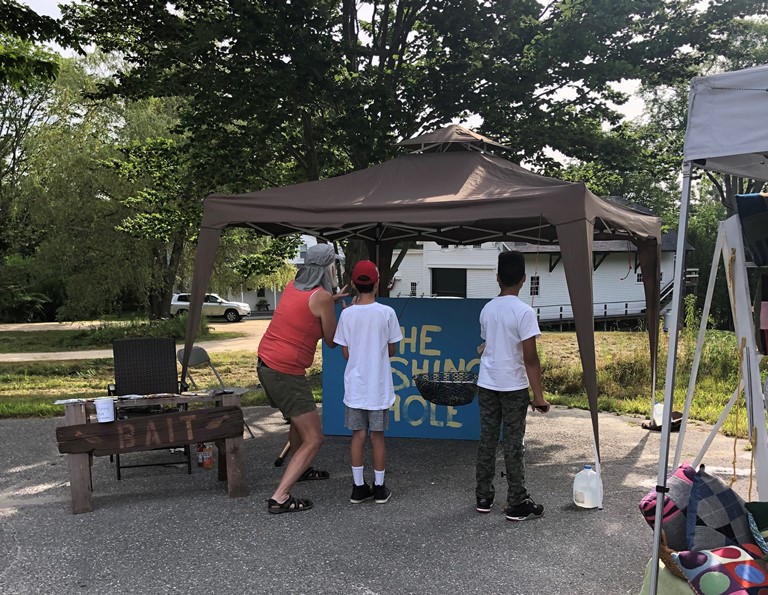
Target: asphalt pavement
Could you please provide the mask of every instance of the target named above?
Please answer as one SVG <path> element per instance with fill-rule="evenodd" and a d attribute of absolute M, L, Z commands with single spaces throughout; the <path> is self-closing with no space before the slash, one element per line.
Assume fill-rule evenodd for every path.
<path fill-rule="evenodd" d="M 588 412 L 555 407 L 547 416 L 530 414 L 527 441 L 527 483 L 534 499 L 546 505 L 544 518 L 520 523 L 506 521 L 501 509 L 505 490 L 504 479 L 497 479 L 497 503 L 489 515 L 475 512 L 474 483 L 475 442 L 388 438 L 387 482 L 394 494 L 387 504 L 350 504 L 351 479 L 347 437 L 327 437 L 318 457 L 318 466 L 330 471 L 331 479 L 297 484 L 292 493 L 315 500 L 314 510 L 270 516 L 265 504 L 282 472 L 272 464 L 287 439 L 282 417 L 266 406 L 243 409 L 257 438 L 243 441 L 250 496 L 232 500 L 212 470 L 154 467 L 127 469 L 119 483 L 107 456 L 93 460 L 94 512 L 71 515 L 66 457 L 56 451 L 55 428 L 62 419 L 0 420 L 0 553 L 0 593 L 7 595 L 48 594 L 347 594 L 608 594 L 638 593 L 651 552 L 652 532 L 638 510 L 638 502 L 656 483 L 660 434 L 641 429 L 639 419 L 600 414 L 605 509 L 583 510 L 572 504 L 572 478 L 592 456 L 591 426 Z M 718 434 L 704 459 L 708 470 L 730 478 L 735 442 Z M 737 492 L 748 499 L 750 458 L 743 441 L 736 442 Z M 683 459 L 691 461 L 708 434 L 709 426 L 690 424 Z M 155 458 L 169 453 L 139 453 L 132 457 Z"/>

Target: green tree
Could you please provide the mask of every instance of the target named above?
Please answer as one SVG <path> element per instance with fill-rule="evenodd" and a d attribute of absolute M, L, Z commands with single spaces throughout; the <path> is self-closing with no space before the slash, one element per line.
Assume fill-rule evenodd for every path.
<path fill-rule="evenodd" d="M 30 228 L 28 215 L 19 199 L 19 185 L 28 173 L 30 161 L 34 154 L 34 138 L 40 125 L 48 118 L 46 107 L 51 94 L 51 81 L 46 77 L 41 77 L 32 69 L 22 77 L 20 65 L 14 76 L 7 72 L 9 54 L 15 56 L 19 65 L 26 60 L 30 64 L 43 59 L 55 63 L 55 56 L 36 48 L 32 44 L 0 33 L 0 319 L 8 320 L 17 317 L 26 320 L 39 314 L 45 301 L 44 297 L 30 289 L 30 279 L 21 266 L 35 240 L 36 231 Z M 18 258 L 12 258 L 14 252 L 18 252 Z"/>
<path fill-rule="evenodd" d="M 150 317 L 159 318 L 169 312 L 172 293 L 177 280 L 177 274 L 185 246 L 197 233 L 201 216 L 201 193 L 189 171 L 186 154 L 176 141 L 170 138 L 148 138 L 120 147 L 121 157 L 104 162 L 121 178 L 136 188 L 126 196 L 111 196 L 129 211 L 116 227 L 116 229 L 144 242 L 151 252 L 151 267 L 153 278 L 149 285 L 148 299 Z"/>
<path fill-rule="evenodd" d="M 17 213 L 13 222 L 19 238 L 12 247 L 11 259 L 20 279 L 22 271 L 30 292 L 46 295 L 48 301 L 39 315 L 48 319 L 72 319 L 119 311 L 125 302 L 139 303 L 148 269 L 143 264 L 144 247 L 125 234 L 121 238 L 115 229 L 124 216 L 124 207 L 107 197 L 109 193 L 125 192 L 124 184 L 111 172 L 97 164 L 116 155 L 114 148 L 116 124 L 126 118 L 121 102 L 94 102 L 84 99 L 84 93 L 95 90 L 98 78 L 87 71 L 101 63 L 97 56 L 89 61 L 62 59 L 57 79 L 52 85 L 44 110 L 25 146 L 28 156 L 25 173 L 13 186 Z"/>
<path fill-rule="evenodd" d="M 622 147 L 621 151 L 607 156 L 600 161 L 576 161 L 559 170 L 555 167 L 550 168 L 550 173 L 568 180 L 585 182 L 593 192 L 601 196 L 619 196 L 648 208 L 655 214 L 661 217 L 665 228 L 676 228 L 678 219 L 678 204 L 680 196 L 679 174 L 683 148 L 683 135 L 686 125 L 687 87 L 681 84 L 674 87 L 657 87 L 645 93 L 647 109 L 644 119 L 634 122 L 625 122 L 605 134 L 612 137 L 614 143 Z"/>
<path fill-rule="evenodd" d="M 683 153 L 683 143 L 687 120 L 689 85 L 680 83 L 675 85 L 646 86 L 643 95 L 647 108 L 643 122 L 632 125 L 641 135 L 648 150 L 650 171 L 658 177 L 659 182 L 650 187 L 659 192 L 676 187 Z M 759 191 L 764 183 L 711 172 L 695 171 L 690 215 L 688 240 L 694 249 L 686 254 L 687 266 L 700 269 L 697 290 L 698 308 L 703 308 L 719 221 L 736 213 L 735 193 Z M 726 23 L 718 34 L 729 41 L 718 54 L 703 59 L 698 74 L 702 75 L 754 66 L 765 62 L 765 49 L 768 45 L 768 19 L 764 17 L 736 18 Z M 717 328 L 731 327 L 731 310 L 725 282 L 721 275 L 715 288 L 711 311 L 711 316 Z M 669 193 L 665 208 L 658 212 L 669 227 L 677 227 L 678 215 L 677 206 L 681 191 L 677 190 Z"/>
<path fill-rule="evenodd" d="M 700 197 L 695 197 L 691 204 L 689 223 L 688 241 L 694 249 L 686 254 L 686 267 L 699 269 L 698 283 L 695 289 L 696 305 L 699 311 L 703 308 L 711 269 L 716 239 L 718 235 L 719 223 L 726 218 L 726 211 L 715 190 L 710 186 L 708 191 L 701 193 Z M 726 329 L 732 328 L 732 317 L 726 280 L 722 267 L 721 259 L 718 259 L 720 271 L 714 290 L 710 316 L 715 328 Z"/>
<path fill-rule="evenodd" d="M 484 119 L 483 128 L 515 148 L 515 156 L 547 165 L 547 147 L 582 160 L 598 160 L 622 151 L 621 143 L 602 133 L 602 122 L 618 123 L 620 116 L 611 104 L 626 100 L 612 85 L 627 77 L 655 84 L 690 78 L 705 56 L 720 50 L 725 41 L 716 34 L 736 16 L 759 10 L 763 2 L 736 0 L 699 11 L 690 0 L 571 0 L 543 5 L 532 0 L 479 3 L 474 0 L 396 0 L 380 2 L 301 0 L 295 2 L 179 1 L 171 5 L 145 0 L 127 3 L 110 0 L 92 0 L 63 7 L 66 18 L 81 40 L 124 55 L 126 64 L 106 91 L 130 96 L 177 95 L 189 99 L 180 121 L 208 175 L 222 185 L 249 184 L 249 189 L 327 176 L 375 163 L 392 154 L 391 143 L 399 137 L 476 113 Z"/>
<path fill-rule="evenodd" d="M 47 81 L 35 81 L 29 80 L 23 90 L 8 82 L 0 82 L 0 259 L 14 242 L 14 235 L 18 241 L 18 214 L 15 189 L 19 182 L 25 175 L 29 164 L 31 139 L 44 121 L 48 118 L 47 107 L 51 92 L 51 83 Z M 41 52 L 28 43 L 10 41 L 20 53 L 30 56 Z M 53 55 L 46 54 L 51 60 Z"/>
<path fill-rule="evenodd" d="M 197 189 L 195 176 L 189 173 L 189 154 L 183 136 L 171 132 L 178 122 L 180 99 L 172 97 L 129 100 L 118 98 L 95 99 L 102 72 L 114 71 L 123 65 L 120 59 L 97 52 L 80 59 L 61 59 L 57 80 L 20 90 L 5 84 L 0 95 L 3 158 L 0 162 L 1 233 L 0 276 L 0 318 L 5 320 L 50 319 L 75 319 L 128 310 L 145 310 L 153 316 L 166 315 L 172 287 L 186 284 L 199 222 L 201 197 L 209 190 Z M 232 286 L 278 283 L 294 274 L 279 245 L 246 229 L 225 234 L 213 281 L 222 292 Z M 246 271 L 233 266 L 246 255 L 257 259 L 263 249 L 277 261 L 261 258 L 261 266 Z"/>
<path fill-rule="evenodd" d="M 63 46 L 71 46 L 72 40 L 67 30 L 63 28 L 59 22 L 47 16 L 39 15 L 28 7 L 20 4 L 14 0 L 3 0 L 0 4 L 0 84 L 9 85 L 17 89 L 23 89 L 29 84 L 54 79 L 58 69 L 58 64 L 51 54 L 42 50 L 28 51 L 29 47 L 54 40 Z"/>
<path fill-rule="evenodd" d="M 241 287 L 251 291 L 260 288 L 282 287 L 295 277 L 296 270 L 291 261 L 297 254 L 301 241 L 298 235 L 272 239 L 259 235 L 252 230 L 235 228 L 224 231 L 217 253 L 211 283 L 222 292 L 232 288 Z M 191 269 L 186 277 L 191 279 Z"/>
<path fill-rule="evenodd" d="M 630 151 L 636 146 L 604 126 L 617 127 L 621 118 L 615 106 L 628 99 L 613 86 L 624 78 L 637 78 L 649 86 L 689 79 L 707 57 L 719 53 L 728 42 L 722 34 L 735 18 L 761 11 L 763 0 L 733 0 L 699 9 L 694 0 L 568 0 L 543 4 L 533 0 L 481 2 L 474 0 L 395 0 L 356 2 L 348 0 L 298 0 L 290 2 L 223 0 L 179 0 L 171 4 L 148 1 L 87 0 L 62 7 L 65 17 L 79 40 L 122 55 L 126 63 L 101 93 L 127 97 L 176 96 L 184 98 L 179 125 L 189 142 L 190 163 L 199 179 L 222 191 L 244 191 L 327 177 L 379 162 L 394 154 L 393 141 L 476 113 L 483 119 L 482 130 L 514 148 L 511 156 L 547 170 L 556 167 L 549 150 L 610 168 L 616 161 L 634 161 Z M 361 254 L 362 247 L 350 241 L 348 256 L 353 263 Z M 653 173 L 638 177 L 638 184 L 653 180 Z"/>

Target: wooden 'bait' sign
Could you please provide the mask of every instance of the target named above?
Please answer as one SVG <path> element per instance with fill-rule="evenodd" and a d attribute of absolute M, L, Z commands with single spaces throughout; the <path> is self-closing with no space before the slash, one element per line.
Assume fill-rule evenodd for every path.
<path fill-rule="evenodd" d="M 91 453 L 96 456 L 143 451 L 159 448 L 171 448 L 199 442 L 208 442 L 241 436 L 243 431 L 243 413 L 239 407 L 233 406 L 140 416 L 108 423 L 91 423 L 60 427 L 55 430 L 60 454 Z"/>

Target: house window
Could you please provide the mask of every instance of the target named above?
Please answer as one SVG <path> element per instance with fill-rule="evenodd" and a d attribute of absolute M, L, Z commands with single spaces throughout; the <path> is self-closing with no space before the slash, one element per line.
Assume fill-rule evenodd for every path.
<path fill-rule="evenodd" d="M 411 282 L 410 285 L 410 296 L 414 297 L 415 296 L 416 296 L 417 287 L 418 283 L 416 282 Z"/>
<path fill-rule="evenodd" d="M 531 276 L 530 279 L 530 296 L 539 296 L 540 280 L 540 276 Z"/>
<path fill-rule="evenodd" d="M 466 297 L 466 284 L 467 274 L 466 269 L 458 269 L 436 268 L 432 270 L 432 294 L 436 296 L 449 297 Z"/>
<path fill-rule="evenodd" d="M 266 296 L 265 288 L 262 287 L 257 290 L 257 297 L 262 298 Z"/>
<path fill-rule="evenodd" d="M 636 276 L 636 283 L 642 283 L 643 281 L 642 272 L 638 272 Z M 661 283 L 663 280 L 663 272 L 659 272 L 659 282 Z"/>

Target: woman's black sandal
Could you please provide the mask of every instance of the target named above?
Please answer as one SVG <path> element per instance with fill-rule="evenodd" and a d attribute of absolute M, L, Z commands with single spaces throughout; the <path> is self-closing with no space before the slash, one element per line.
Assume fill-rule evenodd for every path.
<path fill-rule="evenodd" d="M 271 498 L 267 500 L 268 508 L 268 512 L 274 514 L 303 511 L 311 509 L 313 506 L 312 500 L 298 498 L 294 497 L 289 494 L 289 495 L 285 502 L 279 503 L 275 500 Z"/>
<path fill-rule="evenodd" d="M 309 467 L 300 477 L 297 481 L 302 482 L 300 481 L 322 480 L 329 479 L 330 475 L 328 471 L 320 470 L 316 469 L 313 467 Z"/>

